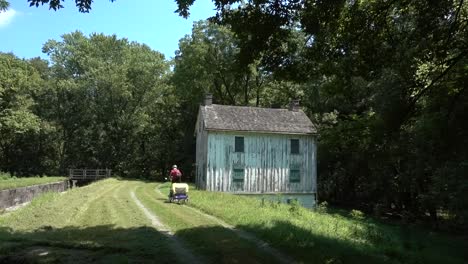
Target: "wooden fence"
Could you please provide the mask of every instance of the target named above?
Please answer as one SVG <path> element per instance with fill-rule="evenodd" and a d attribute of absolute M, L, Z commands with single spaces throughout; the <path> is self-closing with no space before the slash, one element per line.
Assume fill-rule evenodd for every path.
<path fill-rule="evenodd" d="M 69 169 L 69 178 L 72 180 L 96 180 L 110 177 L 111 175 L 111 170 L 109 169 Z"/>

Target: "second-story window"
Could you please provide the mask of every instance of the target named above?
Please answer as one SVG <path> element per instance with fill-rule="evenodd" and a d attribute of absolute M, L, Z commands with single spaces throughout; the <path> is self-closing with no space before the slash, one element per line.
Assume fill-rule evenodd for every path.
<path fill-rule="evenodd" d="M 235 152 L 244 152 L 244 137 L 235 137 Z"/>
<path fill-rule="evenodd" d="M 291 154 L 299 154 L 299 139 L 291 139 Z"/>

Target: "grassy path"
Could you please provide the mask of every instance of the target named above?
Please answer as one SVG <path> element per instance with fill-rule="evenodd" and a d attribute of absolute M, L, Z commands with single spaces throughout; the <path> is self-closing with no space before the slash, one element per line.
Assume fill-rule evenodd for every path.
<path fill-rule="evenodd" d="M 231 230 L 237 234 L 241 238 L 249 241 L 255 244 L 257 248 L 275 257 L 276 261 L 282 263 L 292 263 L 295 261 L 288 256 L 285 255 L 277 250 L 273 248 L 267 243 L 261 240 L 253 235 L 242 230 L 238 229 L 233 226 L 228 224 L 220 219 L 213 216 L 205 213 L 195 208 L 185 205 L 181 205 L 185 208 L 192 211 L 201 216 L 205 217 L 205 219 L 209 219 L 214 222 L 227 229 Z M 161 197 L 165 197 L 157 186 L 154 191 Z"/>
<path fill-rule="evenodd" d="M 140 186 L 136 190 L 136 194 L 140 201 L 150 210 L 157 213 L 162 222 L 166 224 L 174 233 L 178 237 L 182 239 L 196 253 L 204 256 L 204 259 L 210 263 L 280 263 L 281 261 L 267 252 L 260 250 L 257 244 L 239 236 L 235 231 L 222 225 L 217 220 L 183 206 L 166 202 L 167 198 L 162 194 L 155 193 L 156 184 L 145 184 Z"/>
<path fill-rule="evenodd" d="M 122 181 L 114 179 L 109 179 L 83 187 L 74 189 L 62 194 L 48 193 L 32 201 L 30 205 L 13 212 L 0 215 L 0 263 L 129 263 L 243 263 L 281 263 L 271 252 L 260 250 L 259 244 L 240 236 L 230 227 L 216 219 L 188 207 L 166 203 L 165 195 L 155 192 L 156 184 L 136 181 Z"/>
<path fill-rule="evenodd" d="M 103 181 L 84 187 L 71 190 L 61 195 L 51 193 L 34 200 L 30 205 L 17 211 L 0 216 L 0 262 L 23 263 L 33 262 L 44 263 L 125 263 L 131 262 L 140 263 L 179 263 L 177 259 L 168 246 L 168 239 L 162 234 L 152 227 L 151 222 L 133 201 L 129 190 L 139 184 L 138 182 L 111 180 Z"/>
<path fill-rule="evenodd" d="M 168 186 L 145 182 L 108 179 L 87 186 L 70 190 L 64 193 L 48 193 L 33 200 L 29 205 L 12 212 L 0 214 L 0 263 L 192 263 L 198 261 L 202 263 L 275 263 L 294 262 L 289 258 L 272 249 L 271 245 L 292 257 L 300 263 L 466 263 L 466 240 L 404 226 L 388 226 L 369 219 L 357 219 L 356 217 L 324 212 L 313 212 L 300 207 L 275 203 L 263 203 L 258 200 L 226 194 L 192 190 L 190 194 L 192 201 L 189 206 L 166 203 Z"/>
<path fill-rule="evenodd" d="M 149 211 L 136 197 L 134 192 L 132 190 L 131 194 L 132 198 L 138 206 L 143 211 L 147 218 L 149 218 L 152 222 L 152 223 L 157 229 L 159 231 L 166 235 L 171 241 L 170 246 L 172 251 L 177 253 L 180 258 L 181 262 L 185 261 L 185 262 L 197 264 L 198 263 L 203 263 L 196 257 L 175 237 L 173 233 L 164 226 L 158 218 L 158 217 Z"/>

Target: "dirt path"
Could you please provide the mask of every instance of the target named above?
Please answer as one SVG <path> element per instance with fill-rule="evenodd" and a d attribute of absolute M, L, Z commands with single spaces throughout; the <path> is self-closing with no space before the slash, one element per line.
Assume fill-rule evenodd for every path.
<path fill-rule="evenodd" d="M 183 205 L 183 207 L 196 213 L 218 224 L 223 227 L 232 231 L 240 237 L 253 243 L 261 250 L 275 257 L 278 262 L 283 263 L 295 263 L 295 261 L 290 257 L 284 254 L 273 248 L 266 242 L 258 238 L 252 234 L 236 228 L 233 226 L 214 216 L 205 213 L 197 209 L 187 205 Z M 161 193 L 157 186 L 155 190 L 159 195 L 165 197 L 165 195 Z"/>
<path fill-rule="evenodd" d="M 197 258 L 189 251 L 182 244 L 166 226 L 159 220 L 157 216 L 150 212 L 140 201 L 135 195 L 134 191 L 131 191 L 131 196 L 134 201 L 142 211 L 143 211 L 147 218 L 151 220 L 153 226 L 171 240 L 171 248 L 175 254 L 179 255 L 183 262 L 190 263 L 203 263 Z"/>

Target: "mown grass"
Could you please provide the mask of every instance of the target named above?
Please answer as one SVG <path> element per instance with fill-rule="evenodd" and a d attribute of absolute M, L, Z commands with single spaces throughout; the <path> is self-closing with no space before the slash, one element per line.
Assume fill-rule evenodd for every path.
<path fill-rule="evenodd" d="M 36 185 L 49 183 L 62 181 L 66 179 L 66 177 L 29 177 L 25 178 L 7 177 L 3 174 L 4 177 L 0 177 L 0 190 L 11 189 Z"/>
<path fill-rule="evenodd" d="M 208 263 L 277 263 L 276 259 L 272 256 L 258 249 L 255 244 L 240 237 L 230 229 L 222 227 L 219 223 L 189 208 L 172 203 L 167 203 L 167 192 L 162 194 L 155 192 L 156 184 L 152 183 L 139 186 L 136 191 L 137 198 L 152 212 L 157 215 L 160 220 L 175 233 L 176 237 L 181 238 L 191 250 L 198 256 L 202 256 L 203 262 Z"/>
<path fill-rule="evenodd" d="M 181 239 L 194 252 L 209 263 L 263 263 L 276 262 L 272 257 L 260 251 L 254 244 L 239 237 L 232 231 L 221 226 L 215 221 L 184 206 L 165 203 L 166 197 L 154 191 L 158 184 L 108 179 L 84 187 L 73 189 L 61 194 L 48 193 L 32 201 L 30 205 L 13 212 L 0 215 L 0 262 L 15 263 L 68 263 L 122 263 L 135 262 L 180 263 L 176 252 L 171 252 L 170 241 L 153 227 L 150 221 L 132 199 L 130 193 L 134 191 L 139 200 Z M 220 193 L 204 192 L 191 189 L 190 194 L 191 200 L 190 205 L 253 234 L 302 263 L 464 263 L 468 256 L 465 250 L 468 246 L 467 241 L 405 226 L 389 226 L 372 220 L 357 212 L 348 215 L 329 213 L 324 209 L 320 212 L 313 212 L 301 207 L 269 202 L 263 203 L 257 199 Z M 163 194 L 168 193 L 168 186 L 164 184 L 161 190 Z"/>
<path fill-rule="evenodd" d="M 132 200 L 128 188 L 132 188 L 139 182 L 120 181 L 113 179 L 108 179 L 87 186 L 70 190 L 62 194 L 48 193 L 33 200 L 30 205 L 13 212 L 0 215 L 0 262 L 15 263 L 143 263 L 177 263 L 177 259 L 167 246 L 167 239 L 164 235 L 152 228 L 151 223 Z"/>
<path fill-rule="evenodd" d="M 167 197 L 155 192 L 156 183 L 107 179 L 84 187 L 73 189 L 61 194 L 47 193 L 33 200 L 31 204 L 14 212 L 10 212 L 0 216 L 0 263 L 153 263 L 188 263 L 181 259 L 171 246 L 172 241 L 155 229 L 131 196 L 132 191 L 136 194 L 137 198 L 171 230 L 196 257 L 201 259 L 203 263 L 276 263 L 274 257 L 258 249 L 256 245 L 239 237 L 235 232 L 221 226 L 215 221 L 187 207 L 166 203 Z"/>
<path fill-rule="evenodd" d="M 358 212 L 354 212 L 348 216 L 324 212 L 314 212 L 296 205 L 288 205 L 275 202 L 267 202 L 263 203 L 258 199 L 221 193 L 192 190 L 190 193 L 191 201 L 190 205 L 219 218 L 237 227 L 252 233 L 300 261 L 306 263 L 465 263 L 467 256 L 468 241 L 406 226 L 389 226 L 365 217 Z M 160 191 L 167 192 L 169 186 L 163 185 Z"/>

